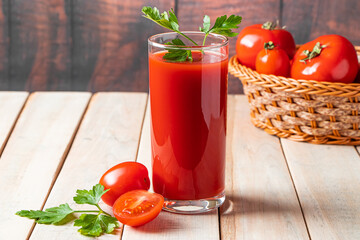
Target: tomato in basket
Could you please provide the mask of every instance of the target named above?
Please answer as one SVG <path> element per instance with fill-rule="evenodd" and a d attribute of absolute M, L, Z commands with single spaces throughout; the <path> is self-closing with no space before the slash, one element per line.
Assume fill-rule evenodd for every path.
<path fill-rule="evenodd" d="M 289 58 L 285 51 L 275 46 L 273 42 L 271 41 L 268 42 L 264 44 L 264 48 L 258 53 L 256 60 L 256 71 L 260 73 L 266 74 L 270 74 L 278 76 L 282 76 L 286 77 L 289 75 L 290 67 L 290 63 Z"/>
<path fill-rule="evenodd" d="M 271 41 L 279 48 L 284 50 L 287 54 L 290 60 L 292 59 L 296 51 L 296 47 L 294 39 L 290 32 L 282 28 L 278 28 L 277 25 L 271 22 L 267 22 L 262 25 L 261 24 L 257 24 L 250 26 L 244 28 L 240 33 L 237 40 L 236 47 L 237 57 L 240 63 L 255 70 L 255 65 L 257 54 L 262 50 L 265 43 Z"/>
<path fill-rule="evenodd" d="M 358 72 L 354 81 L 354 83 L 360 83 L 360 62 L 359 64 L 359 68 Z"/>
<path fill-rule="evenodd" d="M 350 83 L 354 81 L 358 72 L 358 61 L 356 52 L 351 42 L 344 37 L 337 35 L 324 35 L 301 46 L 296 53 L 294 57 L 291 69 L 291 77 L 296 79 L 315 80 L 320 81 L 335 82 Z"/>

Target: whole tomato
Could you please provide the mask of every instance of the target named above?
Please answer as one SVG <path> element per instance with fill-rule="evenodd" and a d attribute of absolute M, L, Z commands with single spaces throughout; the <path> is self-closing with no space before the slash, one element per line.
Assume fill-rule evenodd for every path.
<path fill-rule="evenodd" d="M 101 184 L 106 188 L 104 189 L 110 189 L 102 197 L 103 201 L 110 206 L 113 206 L 114 202 L 123 194 L 132 190 L 137 190 L 139 189 L 144 190 L 148 190 L 150 186 L 150 181 L 147 169 L 143 164 L 135 162 L 124 162 L 114 166 L 104 173 L 99 182 Z"/>
<path fill-rule="evenodd" d="M 258 53 L 262 50 L 265 43 L 271 41 L 277 46 L 285 51 L 290 59 L 292 59 L 296 51 L 296 45 L 291 33 L 281 28 L 277 28 L 276 25 L 270 22 L 267 22 L 262 25 L 258 24 L 246 27 L 240 33 L 237 40 L 236 47 L 237 57 L 240 63 L 255 70 L 255 64 L 256 58 Z"/>
<path fill-rule="evenodd" d="M 272 74 L 274 75 L 287 77 L 289 75 L 290 67 L 290 63 L 289 58 L 285 51 L 275 46 L 273 42 L 269 42 L 264 44 L 264 48 L 258 53 L 256 60 L 256 69 L 259 73 L 268 74 Z"/>
<path fill-rule="evenodd" d="M 316 39 L 301 46 L 298 50 L 294 57 L 291 69 L 291 77 L 296 79 L 315 80 L 320 81 L 337 82 L 350 83 L 354 81 L 358 71 L 358 61 L 356 52 L 351 42 L 345 38 L 339 35 L 325 35 Z"/>

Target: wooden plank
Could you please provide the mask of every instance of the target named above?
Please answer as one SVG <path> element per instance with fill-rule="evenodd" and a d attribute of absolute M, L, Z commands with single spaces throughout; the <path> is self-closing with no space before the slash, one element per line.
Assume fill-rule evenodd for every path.
<path fill-rule="evenodd" d="M 28 92 L 0 92 L 0 155 L 2 153 L 9 136 L 19 115 L 28 96 Z"/>
<path fill-rule="evenodd" d="M 78 0 L 73 2 L 72 6 L 73 10 L 73 41 L 74 45 L 73 52 L 73 73 L 72 77 L 73 85 L 73 89 L 80 90 L 86 89 L 92 91 L 148 91 L 148 70 L 147 47 L 147 38 L 154 34 L 166 31 L 166 30 L 157 26 L 152 22 L 142 17 L 141 11 L 142 5 L 151 5 L 159 7 L 161 9 L 169 9 L 174 6 L 174 0 L 152 0 L 148 1 L 140 0 Z"/>
<path fill-rule="evenodd" d="M 250 123 L 249 112 L 247 105 L 247 101 L 245 96 L 238 95 L 229 97 L 228 119 L 226 188 L 227 200 L 221 210 L 221 239 L 297 239 L 309 239 L 299 203 L 287 167 L 278 138 L 271 136 L 256 128 Z"/>
<path fill-rule="evenodd" d="M 338 239 L 347 240 L 360 239 L 360 162 L 359 155 L 352 146 L 334 146 L 316 145 L 305 143 L 299 143 L 283 139 L 281 140 L 284 151 L 299 197 L 300 201 L 308 227 L 310 233 L 311 239 L 315 240 L 328 239 L 326 240 Z"/>
<path fill-rule="evenodd" d="M 314 39 L 322 35 L 331 34 L 340 34 L 347 38 L 355 44 L 360 46 L 360 16 L 358 12 L 360 8 L 360 1 L 356 0 L 348 0 L 345 2 L 334 0 L 323 1 L 321 0 L 304 0 L 300 1 L 294 0 L 287 0 L 289 1 L 284 1 L 282 15 L 283 25 L 294 35 L 295 41 L 299 44 L 301 44 Z"/>
<path fill-rule="evenodd" d="M 0 0 L 0 90 L 9 90 L 9 23 L 8 19 L 9 11 L 9 1 L 7 0 Z"/>
<path fill-rule="evenodd" d="M 62 164 L 80 120 L 87 105 L 90 95 L 89 93 L 66 93 L 59 92 L 55 93 L 35 93 L 30 96 L 1 157 L 0 162 L 0 187 L 2 192 L 0 195 L 0 236 L 5 236 L 9 239 L 25 239 L 32 227 L 33 221 L 16 216 L 15 213 L 22 209 L 40 209 L 42 206 L 54 179 Z"/>
<path fill-rule="evenodd" d="M 218 212 L 216 211 L 210 213 L 197 215 L 185 215 L 175 214 L 163 211 L 162 211 L 158 217 L 151 222 L 141 227 L 133 228 L 126 226 L 124 227 L 122 239 L 127 240 L 135 239 L 158 240 L 165 239 L 163 240 L 204 239 L 210 240 L 215 239 L 219 239 L 219 233 Z M 150 134 L 150 108 L 148 103 L 146 115 L 143 126 L 137 161 L 143 163 L 149 171 L 150 177 L 152 173 L 151 161 Z"/>
<path fill-rule="evenodd" d="M 191 0 L 184 0 L 182 1 L 178 1 L 177 14 L 182 31 L 188 30 L 197 31 L 199 26 L 202 26 L 204 15 L 209 15 L 211 19 L 211 23 L 213 24 L 217 17 L 227 14 L 228 15 L 234 14 L 242 16 L 243 18 L 242 22 L 238 31 L 239 32 L 245 27 L 254 24 L 263 23 L 270 20 L 275 20 L 280 18 L 280 0 L 255 0 L 257 1 L 249 0 L 224 0 L 220 1 L 208 0 L 195 1 Z M 229 74 L 229 84 L 228 89 L 229 93 L 243 93 L 242 85 L 239 79 Z M 232 56 L 236 54 L 235 47 L 236 41 L 236 37 L 230 39 L 229 44 L 229 56 Z"/>
<path fill-rule="evenodd" d="M 84 206 L 74 204 L 72 199 L 77 189 L 88 189 L 97 183 L 104 172 L 111 167 L 123 161 L 134 161 L 136 157 L 147 97 L 147 94 L 133 93 L 100 93 L 94 95 L 88 109 L 68 156 L 52 190 L 46 203 L 45 208 L 55 206 L 67 202 L 74 208 L 83 210 Z M 71 223 L 61 226 L 55 226 L 41 225 L 37 224 L 30 239 L 89 239 L 78 233 L 76 228 Z M 106 235 L 101 237 L 101 239 L 120 239 L 121 229 L 114 235 Z M 112 212 L 111 208 L 107 207 L 108 212 Z M 90 208 L 86 205 L 86 209 Z"/>
<path fill-rule="evenodd" d="M 10 31 L 11 46 L 10 50 L 11 54 L 11 72 L 10 74 L 11 80 L 10 84 L 11 90 L 27 90 L 31 91 L 40 90 L 70 90 L 71 64 L 71 45 L 70 12 L 70 0 L 11 0 L 11 14 L 10 18 L 11 24 L 11 33 Z"/>

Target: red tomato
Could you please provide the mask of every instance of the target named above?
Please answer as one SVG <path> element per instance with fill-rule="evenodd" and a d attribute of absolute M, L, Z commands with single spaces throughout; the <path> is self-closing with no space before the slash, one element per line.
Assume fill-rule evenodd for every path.
<path fill-rule="evenodd" d="M 258 54 L 256 60 L 256 69 L 259 73 L 270 74 L 287 77 L 289 75 L 290 67 L 290 63 L 289 58 L 285 51 L 276 47 L 271 41 L 267 43 L 265 43 L 264 47 Z"/>
<path fill-rule="evenodd" d="M 160 194 L 154 193 L 149 192 L 144 190 L 135 190 L 126 193 L 120 196 L 116 201 L 113 206 L 113 212 L 115 217 L 122 223 L 126 225 L 133 226 L 139 226 L 151 221 L 158 216 L 162 209 L 164 202 L 164 198 Z"/>
<path fill-rule="evenodd" d="M 124 162 L 110 168 L 101 178 L 99 182 L 101 184 L 106 188 L 104 189 L 111 189 L 103 195 L 102 198 L 103 201 L 110 206 L 113 206 L 114 202 L 123 194 L 132 190 L 141 189 L 148 190 L 150 186 L 150 181 L 147 169 L 143 164 L 135 162 Z"/>
<path fill-rule="evenodd" d="M 343 37 L 338 35 L 325 35 L 316 39 L 301 46 L 294 57 L 293 63 L 291 69 L 291 77 L 296 79 L 315 80 L 319 81 L 338 82 L 349 83 L 353 82 L 358 71 L 358 61 L 356 52 L 350 41 Z M 307 51 L 307 53 L 313 55 L 311 59 L 306 60 L 308 55 L 303 51 Z"/>
<path fill-rule="evenodd" d="M 260 24 L 249 26 L 243 29 L 240 33 L 237 40 L 236 47 L 237 57 L 241 64 L 242 64 L 255 70 L 255 63 L 257 54 L 262 50 L 265 43 L 271 41 L 277 46 L 285 51 L 289 57 L 289 59 L 292 59 L 296 51 L 296 47 L 295 42 L 290 32 L 280 28 L 275 28 L 274 24 L 268 22 L 262 25 Z"/>
<path fill-rule="evenodd" d="M 358 72 L 354 81 L 354 83 L 360 83 L 360 62 L 359 64 L 359 68 Z"/>

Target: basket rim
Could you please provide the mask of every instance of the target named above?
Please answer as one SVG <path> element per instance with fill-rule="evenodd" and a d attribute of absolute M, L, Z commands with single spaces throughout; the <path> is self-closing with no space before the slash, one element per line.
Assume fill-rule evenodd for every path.
<path fill-rule="evenodd" d="M 346 97 L 356 97 L 360 96 L 360 83 L 351 83 L 329 82 L 321 82 L 314 80 L 300 80 L 278 76 L 265 74 L 261 74 L 252 69 L 240 64 L 235 54 L 229 61 L 229 72 L 236 77 L 238 77 L 244 84 L 249 83 L 272 89 L 277 90 L 294 93 L 313 94 L 329 96 Z M 358 55 L 360 55 L 360 46 L 355 46 L 355 49 Z"/>

